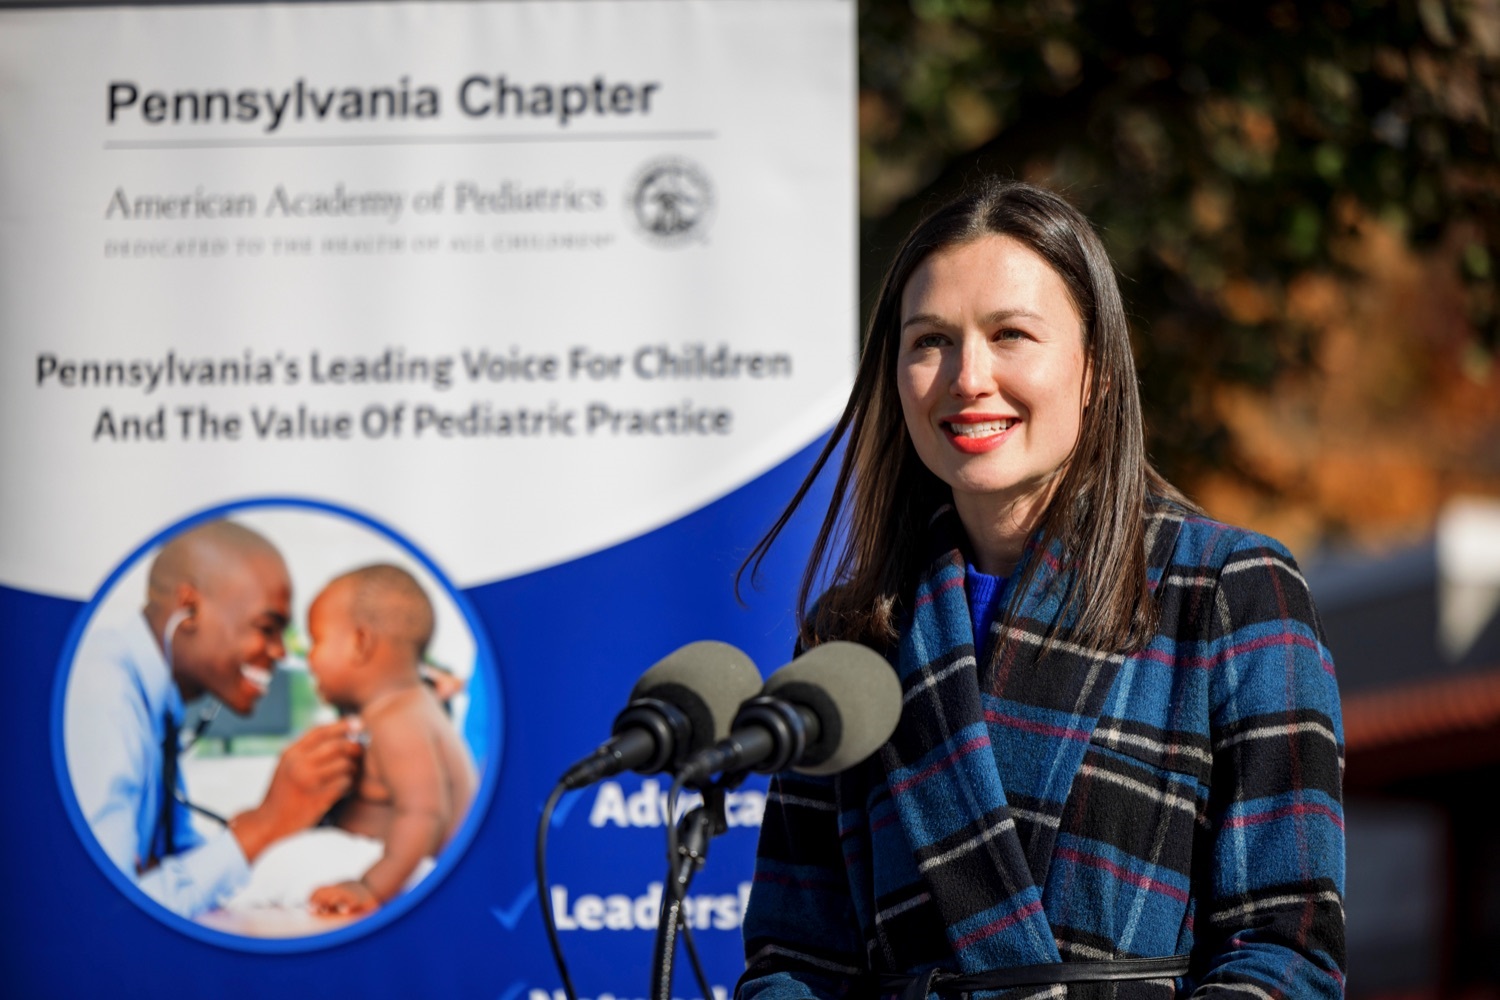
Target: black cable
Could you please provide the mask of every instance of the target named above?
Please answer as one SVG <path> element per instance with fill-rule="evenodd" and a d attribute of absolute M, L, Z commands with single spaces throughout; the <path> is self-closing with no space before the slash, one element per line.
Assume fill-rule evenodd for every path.
<path fill-rule="evenodd" d="M 568 1000 L 578 1000 L 566 963 L 556 929 L 546 874 L 546 846 L 552 815 L 563 794 L 569 790 L 560 782 L 553 790 L 543 807 L 536 840 L 536 871 L 538 902 L 549 943 Z"/>
<path fill-rule="evenodd" d="M 652 966 L 652 990 L 650 1000 L 672 1000 L 673 965 L 676 947 L 676 932 L 682 926 L 681 915 L 681 900 L 666 895 L 663 900 L 653 951 Z"/>
<path fill-rule="evenodd" d="M 686 917 L 685 886 L 678 884 L 676 874 L 681 847 L 678 835 L 678 806 L 683 786 L 681 780 L 674 780 L 667 799 L 667 832 L 669 867 L 667 893 L 662 905 L 673 909 L 672 925 L 658 946 L 663 951 L 657 956 L 658 970 L 666 970 L 664 974 L 666 981 L 660 986 L 665 998 L 670 998 L 672 957 L 675 950 L 676 931 L 680 929 L 683 942 L 704 1000 L 715 1000 L 703 968 Z"/>
<path fill-rule="evenodd" d="M 683 942 L 704 1000 L 715 1000 L 704 972 L 686 917 L 686 907 L 679 907 L 677 915 Z M 668 797 L 667 810 L 668 842 L 668 855 L 670 864 L 675 868 L 680 847 L 677 841 L 678 804 L 682 787 L 680 780 L 674 780 Z"/>
<path fill-rule="evenodd" d="M 674 779 L 669 791 L 666 806 L 668 881 L 665 891 L 679 899 L 683 898 L 677 891 L 677 864 L 680 847 L 678 825 L 678 804 L 683 786 L 680 779 Z"/>
<path fill-rule="evenodd" d="M 715 1000 L 714 996 L 700 961 L 690 928 L 687 923 L 685 909 L 679 913 L 682 939 L 704 1000 Z"/>
<path fill-rule="evenodd" d="M 681 777 L 675 778 L 669 792 L 666 805 L 667 849 L 668 867 L 663 892 L 662 911 L 659 917 L 652 964 L 653 979 L 651 1000 L 672 1000 L 672 980 L 678 928 L 687 929 L 682 917 L 682 900 L 684 895 L 679 886 L 678 873 L 679 840 L 677 824 L 678 803 L 682 789 Z"/>

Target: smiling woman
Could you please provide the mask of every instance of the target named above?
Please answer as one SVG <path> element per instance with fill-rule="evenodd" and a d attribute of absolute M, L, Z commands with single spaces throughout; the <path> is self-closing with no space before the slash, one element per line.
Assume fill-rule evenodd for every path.
<path fill-rule="evenodd" d="M 1148 464 L 1127 323 L 1111 264 L 1089 223 L 1060 197 L 1031 185 L 995 182 L 924 219 L 899 249 L 873 311 L 855 386 L 826 451 L 746 566 L 757 565 L 841 443 L 845 452 L 801 591 L 800 647 L 853 639 L 882 650 L 904 686 L 904 713 L 892 739 L 865 763 L 828 779 L 780 774 L 769 793 L 745 929 L 748 967 L 738 993 L 747 1000 L 903 993 L 1162 1000 L 1218 990 L 1260 997 L 1334 998 L 1343 996 L 1342 730 L 1332 666 L 1303 577 L 1279 542 L 1208 519 Z"/>
<path fill-rule="evenodd" d="M 1007 575 L 1018 561 L 1030 527 L 1047 500 L 1057 475 L 1071 455 L 1079 435 L 1087 371 L 1080 317 L 1062 280 L 1035 252 L 1011 237 L 992 235 L 929 256 L 912 276 L 903 293 L 897 379 L 902 411 L 914 448 L 925 466 L 952 489 L 954 503 L 966 525 L 973 524 L 974 566 L 990 574 Z"/>

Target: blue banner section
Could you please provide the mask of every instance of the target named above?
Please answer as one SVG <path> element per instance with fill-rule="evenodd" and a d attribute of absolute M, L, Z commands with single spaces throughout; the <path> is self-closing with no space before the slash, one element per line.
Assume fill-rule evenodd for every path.
<path fill-rule="evenodd" d="M 796 585 L 818 520 L 811 513 L 798 517 L 764 565 L 763 588 L 734 596 L 734 572 L 810 467 L 821 440 L 749 484 L 677 522 L 584 559 L 465 591 L 495 652 L 502 696 L 500 768 L 488 768 L 489 806 L 463 855 L 443 858 L 425 897 L 387 922 L 371 918 L 367 933 L 338 933 L 325 948 L 312 936 L 279 951 L 274 942 L 244 946 L 230 935 L 184 934 L 142 897 L 127 895 L 106 877 L 66 816 L 64 783 L 53 761 L 54 694 L 62 649 L 84 604 L 0 588 L 0 618 L 14 642 L 11 696 L 0 702 L 0 744 L 9 763 L 3 844 L 9 865 L 0 971 L 10 996 L 244 997 L 325 995 L 494 997 L 503 1000 L 558 1000 L 560 986 L 540 922 L 532 851 L 541 804 L 566 766 L 603 740 L 637 678 L 659 658 L 694 639 L 714 638 L 738 645 L 768 674 L 790 657 Z M 646 997 L 654 921 L 665 864 L 664 800 L 669 782 L 656 777 L 625 776 L 564 798 L 550 830 L 550 878 L 561 934 L 581 997 Z M 713 844 L 708 866 L 689 892 L 688 914 L 715 993 L 731 990 L 742 964 L 739 926 L 765 791 L 758 779 L 729 796 L 729 832 Z M 676 994 L 685 998 L 699 995 L 684 956 L 679 963 Z M 828 496 L 819 490 L 805 509 L 821 512 Z M 609 483 L 600 483 L 595 503 L 609 503 Z"/>

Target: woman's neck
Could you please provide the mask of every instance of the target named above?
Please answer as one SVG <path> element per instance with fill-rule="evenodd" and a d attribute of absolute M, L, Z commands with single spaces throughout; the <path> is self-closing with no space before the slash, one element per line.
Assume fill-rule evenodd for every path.
<path fill-rule="evenodd" d="M 979 571 L 988 575 L 1004 577 L 1012 575 L 1020 561 L 1026 545 L 1039 523 L 1045 504 L 1038 502 L 1018 502 L 997 504 L 992 497 L 955 493 L 954 506 L 967 534 L 972 551 L 972 565 Z"/>

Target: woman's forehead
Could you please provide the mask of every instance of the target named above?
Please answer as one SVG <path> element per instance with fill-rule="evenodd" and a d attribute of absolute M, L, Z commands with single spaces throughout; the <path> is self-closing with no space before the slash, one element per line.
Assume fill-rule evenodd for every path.
<path fill-rule="evenodd" d="M 1048 262 L 1026 244 L 1010 236 L 992 234 L 932 252 L 914 270 L 902 290 L 900 320 L 903 326 L 915 319 L 929 319 L 936 322 L 955 321 L 966 315 L 1000 318 L 1027 314 L 1055 318 L 1060 310 L 1077 320 L 1080 313 L 1064 280 Z"/>

